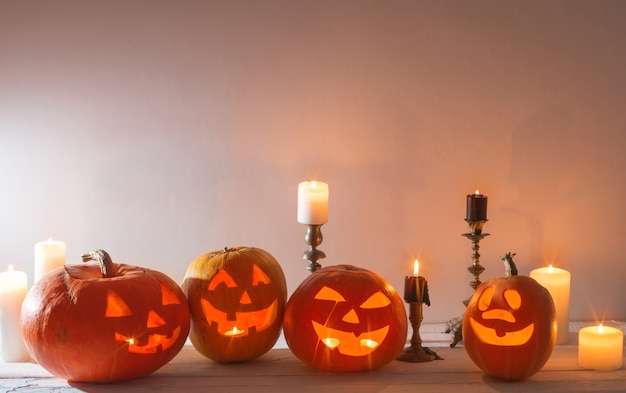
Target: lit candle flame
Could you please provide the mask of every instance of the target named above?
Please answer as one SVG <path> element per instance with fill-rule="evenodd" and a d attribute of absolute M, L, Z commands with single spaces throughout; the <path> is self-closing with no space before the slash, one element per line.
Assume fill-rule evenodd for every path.
<path fill-rule="evenodd" d="M 551 274 L 553 273 L 553 267 L 551 263 L 548 268 L 548 273 Z"/>
<path fill-rule="evenodd" d="M 368 348 L 372 349 L 378 346 L 378 344 L 376 341 L 369 339 L 362 339 L 360 342 L 361 345 Z"/>
<path fill-rule="evenodd" d="M 416 277 L 418 276 L 419 268 L 419 263 L 417 259 L 416 259 L 414 263 L 414 276 Z"/>
<path fill-rule="evenodd" d="M 323 338 L 323 342 L 327 347 L 332 349 L 333 348 L 337 347 L 340 343 L 339 339 L 335 338 L 331 338 L 329 337 L 324 339 Z"/>
<path fill-rule="evenodd" d="M 603 332 L 603 327 L 602 322 L 598 327 L 598 333 L 602 334 Z"/>
<path fill-rule="evenodd" d="M 225 335 L 230 336 L 234 336 L 239 335 L 245 332 L 245 330 L 239 330 L 235 325 L 232 329 L 225 332 Z"/>
<path fill-rule="evenodd" d="M 10 272 L 13 272 L 14 271 L 14 267 L 11 263 L 8 268 L 9 273 Z"/>
<path fill-rule="evenodd" d="M 476 190 L 475 193 L 475 195 L 479 195 L 479 190 Z"/>
<path fill-rule="evenodd" d="M 129 345 L 133 345 L 134 344 L 134 340 L 133 338 L 129 338 L 127 341 Z"/>
<path fill-rule="evenodd" d="M 316 188 L 316 181 L 312 181 L 311 183 L 311 187 L 314 188 Z"/>

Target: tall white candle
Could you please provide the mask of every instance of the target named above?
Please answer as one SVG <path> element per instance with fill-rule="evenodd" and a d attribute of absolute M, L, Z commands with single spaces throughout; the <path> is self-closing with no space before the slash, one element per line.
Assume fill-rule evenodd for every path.
<path fill-rule="evenodd" d="M 35 244 L 35 274 L 34 281 L 37 282 L 42 277 L 52 270 L 65 264 L 66 260 L 66 247 L 65 243 L 49 239 L 46 241 L 39 242 Z"/>
<path fill-rule="evenodd" d="M 25 272 L 15 271 L 11 264 L 8 271 L 0 273 L 0 353 L 2 362 L 23 362 L 28 361 L 30 357 L 22 338 L 19 322 L 22 304 L 27 292 L 27 276 Z"/>
<path fill-rule="evenodd" d="M 562 344 L 568 342 L 569 330 L 569 314 L 570 292 L 570 286 L 571 274 L 566 270 L 550 266 L 549 267 L 536 269 L 530 272 L 530 277 L 534 279 L 547 289 L 551 295 L 555 305 L 557 320 L 557 335 L 556 344 Z"/>
<path fill-rule="evenodd" d="M 579 331 L 578 356 L 578 362 L 580 367 L 598 370 L 614 370 L 622 367 L 623 353 L 623 332 L 619 329 L 600 325 L 583 328 Z"/>
<path fill-rule="evenodd" d="M 299 223 L 313 225 L 322 225 L 328 221 L 328 211 L 329 189 L 327 183 L 313 181 L 309 182 L 300 182 L 298 189 L 298 199 L 297 220 Z"/>

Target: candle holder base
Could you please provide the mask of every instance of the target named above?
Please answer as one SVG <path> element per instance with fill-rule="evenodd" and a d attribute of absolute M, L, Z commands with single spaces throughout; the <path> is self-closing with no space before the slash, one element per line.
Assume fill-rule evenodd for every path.
<path fill-rule="evenodd" d="M 317 261 L 326 257 L 326 254 L 322 251 L 317 249 L 317 246 L 322 243 L 323 237 L 321 230 L 321 225 L 315 225 L 309 224 L 307 226 L 307 230 L 305 234 L 305 242 L 309 245 L 309 249 L 303 252 L 302 259 L 310 260 L 307 266 L 307 270 L 312 273 L 318 270 L 323 266 L 317 262 Z"/>
<path fill-rule="evenodd" d="M 419 362 L 424 362 L 436 360 L 444 360 L 437 353 L 433 351 L 426 347 L 421 346 L 408 346 L 404 348 L 400 355 L 397 356 L 396 360 L 416 363 Z"/>

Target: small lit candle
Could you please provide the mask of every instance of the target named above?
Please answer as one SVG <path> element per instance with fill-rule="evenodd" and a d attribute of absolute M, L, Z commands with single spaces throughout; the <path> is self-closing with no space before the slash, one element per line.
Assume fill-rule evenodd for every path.
<path fill-rule="evenodd" d="M 328 184 L 322 182 L 312 181 L 310 182 L 301 182 L 298 187 L 298 197 L 297 220 L 299 223 L 311 225 L 322 225 L 328 221 L 328 209 L 329 191 Z"/>
<path fill-rule="evenodd" d="M 27 362 L 30 358 L 29 354 L 24 344 L 21 333 L 19 320 L 20 320 L 21 307 L 27 292 L 27 276 L 25 272 L 15 271 L 12 265 L 10 265 L 8 271 L 0 273 L 0 353 L 2 362 Z"/>
<path fill-rule="evenodd" d="M 467 194 L 466 220 L 477 221 L 483 221 L 487 220 L 487 196 L 480 194 L 477 189 L 474 194 Z"/>
<path fill-rule="evenodd" d="M 580 367 L 598 370 L 612 370 L 622 368 L 623 350 L 623 332 L 619 329 L 601 325 L 582 328 L 579 332 L 578 355 L 578 363 Z"/>
<path fill-rule="evenodd" d="M 570 291 L 570 285 L 571 275 L 567 270 L 556 268 L 549 264 L 549 267 L 536 269 L 530 272 L 530 277 L 534 279 L 548 290 L 555 304 L 557 320 L 557 335 L 556 344 L 562 344 L 568 342 L 569 328 L 569 313 Z"/>
<path fill-rule="evenodd" d="M 405 276 L 404 300 L 409 303 L 419 302 L 423 302 L 430 306 L 430 304 L 426 278 L 419 276 L 419 263 L 417 258 L 414 263 L 414 272 L 412 276 Z"/>
<path fill-rule="evenodd" d="M 246 331 L 245 330 L 241 330 L 236 327 L 238 326 L 234 326 L 231 330 L 226 331 L 224 334 L 227 336 L 237 336 L 242 334 Z"/>
<path fill-rule="evenodd" d="M 46 241 L 39 242 L 35 244 L 35 273 L 34 282 L 36 282 L 49 272 L 56 268 L 64 265 L 66 261 L 66 247 L 65 243 L 49 239 Z"/>

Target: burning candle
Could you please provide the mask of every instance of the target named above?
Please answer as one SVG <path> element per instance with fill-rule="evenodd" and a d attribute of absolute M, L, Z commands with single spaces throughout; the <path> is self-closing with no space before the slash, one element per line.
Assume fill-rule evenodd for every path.
<path fill-rule="evenodd" d="M 480 194 L 477 189 L 474 194 L 467 194 L 466 220 L 477 221 L 483 221 L 487 220 L 487 196 Z"/>
<path fill-rule="evenodd" d="M 10 265 L 8 271 L 0 273 L 0 353 L 2 362 L 24 362 L 30 359 L 29 354 L 24 344 L 21 333 L 19 323 L 22 304 L 27 292 L 27 276 L 25 272 L 15 271 L 12 265 Z"/>
<path fill-rule="evenodd" d="M 66 247 L 65 243 L 49 239 L 46 241 L 35 243 L 35 274 L 34 281 L 36 282 L 50 271 L 65 264 L 66 260 Z"/>
<path fill-rule="evenodd" d="M 557 335 L 556 344 L 562 344 L 568 342 L 569 328 L 569 310 L 570 288 L 570 273 L 566 270 L 554 267 L 550 264 L 549 267 L 536 269 L 530 272 L 530 277 L 534 279 L 548 290 L 555 304 L 557 319 Z"/>
<path fill-rule="evenodd" d="M 329 189 L 327 183 L 313 181 L 309 182 L 301 182 L 298 187 L 298 199 L 297 220 L 299 223 L 311 225 L 322 225 L 328 221 L 328 209 Z"/>
<path fill-rule="evenodd" d="M 598 370 L 612 370 L 622 368 L 623 344 L 623 332 L 619 329 L 601 325 L 582 328 L 579 332 L 578 357 L 579 366 L 586 368 Z"/>
<path fill-rule="evenodd" d="M 405 276 L 404 300 L 409 303 L 419 302 L 423 302 L 430 306 L 428 290 L 427 286 L 427 282 L 425 278 L 418 275 L 419 271 L 419 263 L 417 258 L 414 263 L 414 272 L 412 276 Z"/>

